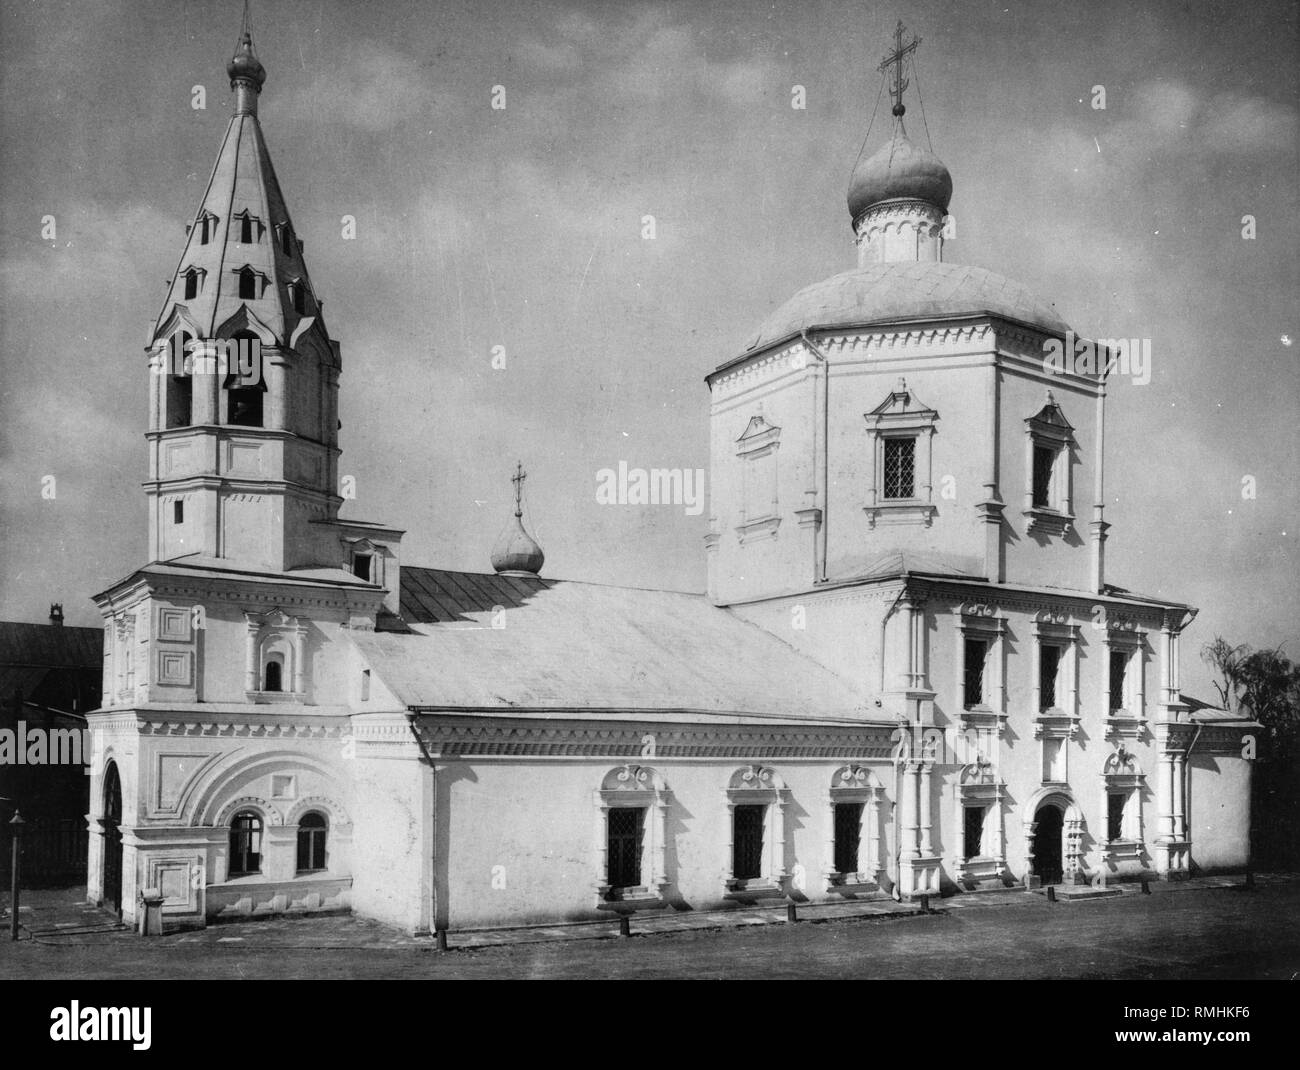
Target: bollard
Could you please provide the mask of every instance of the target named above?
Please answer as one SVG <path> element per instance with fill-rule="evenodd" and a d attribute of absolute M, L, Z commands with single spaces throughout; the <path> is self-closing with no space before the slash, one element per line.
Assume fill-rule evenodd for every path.
<path fill-rule="evenodd" d="M 11 941 L 19 940 L 19 910 L 22 848 L 21 844 L 24 821 L 16 808 L 14 815 L 10 822 L 11 836 L 11 894 L 10 898 L 11 920 Z"/>
<path fill-rule="evenodd" d="M 928 895 L 922 895 L 920 899 L 920 912 L 927 915 L 931 913 L 929 897 Z"/>
<path fill-rule="evenodd" d="M 163 935 L 163 925 L 162 906 L 164 898 L 163 894 L 158 888 L 146 888 L 139 893 L 139 899 L 143 907 L 139 921 L 139 932 L 142 937 L 154 937 Z"/>
<path fill-rule="evenodd" d="M 1047 900 L 1052 903 L 1056 903 L 1057 901 L 1056 893 L 1054 885 L 1048 885 L 1046 891 Z"/>
<path fill-rule="evenodd" d="M 1149 882 L 1145 877 L 1141 881 L 1141 893 L 1144 895 L 1150 895 L 1151 891 Z"/>
<path fill-rule="evenodd" d="M 797 914 L 797 908 L 795 903 L 791 901 L 787 903 L 786 918 L 787 923 L 797 923 L 798 919 Z"/>
<path fill-rule="evenodd" d="M 620 937 L 630 937 L 631 933 L 630 928 L 630 916 L 625 913 L 620 913 L 619 918 L 619 933 Z"/>
<path fill-rule="evenodd" d="M 444 952 L 448 950 L 447 935 L 447 930 L 444 928 L 438 928 L 435 933 L 436 939 L 436 950 L 440 952 Z"/>

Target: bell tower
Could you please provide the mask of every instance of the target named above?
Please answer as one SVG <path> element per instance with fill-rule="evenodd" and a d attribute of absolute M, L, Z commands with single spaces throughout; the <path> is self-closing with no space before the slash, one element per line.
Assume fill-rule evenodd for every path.
<path fill-rule="evenodd" d="M 233 569 L 284 571 L 299 567 L 340 564 L 338 480 L 338 387 L 342 358 L 324 323 L 321 298 L 311 283 L 298 237 L 275 173 L 257 115 L 266 72 L 255 53 L 245 8 L 244 25 L 227 70 L 234 95 L 234 110 L 162 307 L 148 337 L 150 375 L 148 441 L 149 556 L 153 562 L 195 557 Z"/>

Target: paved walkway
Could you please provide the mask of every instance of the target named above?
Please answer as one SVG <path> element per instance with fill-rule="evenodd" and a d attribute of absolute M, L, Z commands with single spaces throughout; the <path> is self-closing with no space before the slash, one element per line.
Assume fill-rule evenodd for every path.
<path fill-rule="evenodd" d="M 413 936 L 399 929 L 349 914 L 278 917 L 213 925 L 205 929 L 171 934 L 147 943 L 156 947 L 204 945 L 260 950 L 269 949 L 330 950 L 359 949 L 428 951 L 434 940 L 428 936 Z M 20 939 L 58 946 L 145 943 L 135 932 L 124 927 L 112 913 L 84 903 L 82 888 L 27 891 L 20 900 Z M 775 906 L 708 911 L 656 911 L 633 915 L 630 932 L 639 936 L 734 929 L 787 924 L 785 904 L 779 901 Z M 470 949 L 559 942 L 618 939 L 619 920 L 615 919 L 552 925 L 451 931 L 447 936 L 450 949 Z M 798 922 L 816 924 L 893 917 L 911 917 L 923 913 L 918 903 L 898 903 L 886 899 L 798 906 Z M 1012 889 L 958 895 L 930 900 L 930 911 L 940 914 L 1024 906 L 1033 893 Z M 1173 883 L 1153 882 L 1148 887 L 1152 896 L 1166 896 L 1207 889 L 1241 886 L 1243 877 L 1224 875 Z M 1300 882 L 1300 874 L 1260 874 L 1255 879 L 1260 887 Z M 1092 897 L 1067 899 L 1062 888 L 1061 910 L 1087 910 L 1090 903 L 1109 901 Z M 1134 884 L 1111 885 L 1107 891 L 1124 896 L 1142 895 L 1141 886 Z M 0 939 L 8 938 L 9 914 L 7 907 L 0 916 Z"/>

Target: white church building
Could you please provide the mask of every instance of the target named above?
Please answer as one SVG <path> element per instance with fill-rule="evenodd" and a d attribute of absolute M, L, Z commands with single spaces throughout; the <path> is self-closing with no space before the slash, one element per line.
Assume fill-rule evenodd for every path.
<path fill-rule="evenodd" d="M 93 742 L 88 896 L 135 919 L 143 892 L 155 889 L 170 928 L 259 915 L 346 909 L 417 932 L 607 916 L 611 912 L 920 895 L 1240 868 L 1247 862 L 1251 764 L 1242 754 L 1250 724 L 1184 699 L 1179 687 L 1180 638 L 1196 611 L 1107 582 L 1103 509 L 1105 373 L 1045 368 L 1044 347 L 1069 331 L 1053 308 L 1007 277 L 943 260 L 943 228 L 953 184 L 945 166 L 905 136 L 900 88 L 890 137 L 855 169 L 848 194 L 858 265 L 798 292 L 707 378 L 711 446 L 707 597 L 543 578 L 543 554 L 516 519 L 482 574 L 403 564 L 400 529 L 340 518 L 337 415 L 343 356 L 329 333 L 256 115 L 265 76 L 246 28 L 229 66 L 235 109 L 139 369 L 149 382 L 146 564 L 96 597 L 105 621 L 103 707 L 88 716 Z"/>

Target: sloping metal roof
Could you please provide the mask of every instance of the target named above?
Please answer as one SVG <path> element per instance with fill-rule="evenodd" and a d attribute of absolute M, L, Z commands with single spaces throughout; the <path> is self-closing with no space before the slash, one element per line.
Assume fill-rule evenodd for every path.
<path fill-rule="evenodd" d="M 804 329 L 849 327 L 884 324 L 896 321 L 932 320 L 975 314 L 990 314 L 1061 334 L 1069 329 L 1054 307 L 1035 296 L 1028 288 L 994 272 L 972 266 L 941 262 L 896 262 L 871 265 L 838 274 L 799 291 L 767 318 L 746 348 L 746 354 L 797 334 Z"/>
<path fill-rule="evenodd" d="M 0 666 L 26 669 L 60 667 L 103 669 L 103 632 L 99 628 L 64 626 L 37 623 L 1 621 L 0 626 Z"/>
<path fill-rule="evenodd" d="M 866 705 L 845 680 L 772 635 L 698 595 L 560 581 L 406 567 L 402 569 L 401 605 L 408 632 L 349 633 L 378 677 L 409 707 L 516 713 L 527 710 L 693 712 L 798 720 L 851 718 L 861 723 Z"/>

